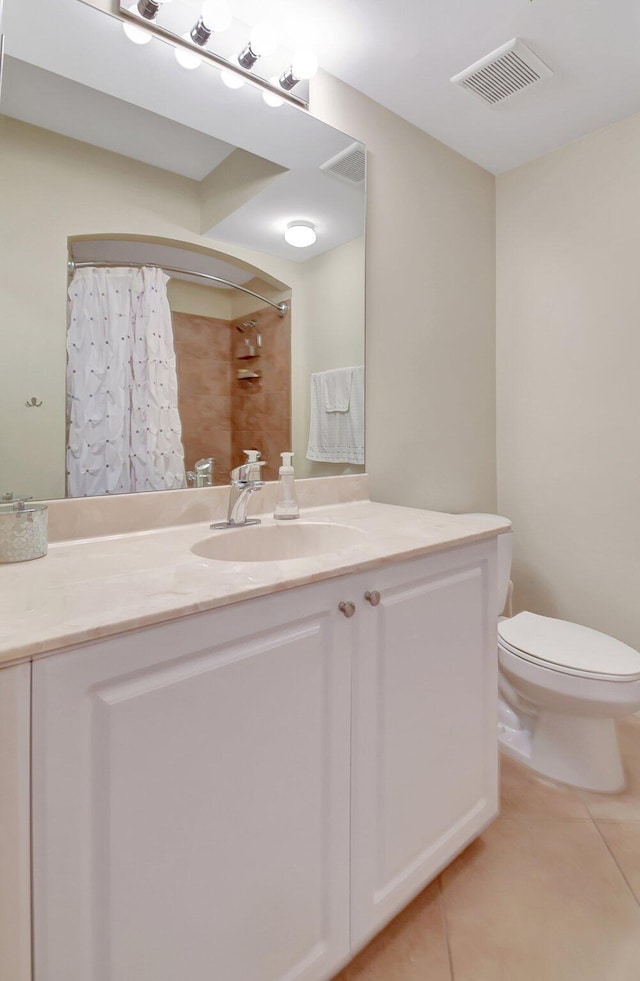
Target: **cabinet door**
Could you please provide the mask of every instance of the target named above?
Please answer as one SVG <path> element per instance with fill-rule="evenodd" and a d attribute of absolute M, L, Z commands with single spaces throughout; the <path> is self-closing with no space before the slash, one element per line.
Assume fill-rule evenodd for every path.
<path fill-rule="evenodd" d="M 496 656 L 495 576 L 495 543 L 479 543 L 361 575 L 359 639 L 354 659 L 353 691 L 352 854 L 352 947 L 361 946 L 453 858 L 497 813 Z M 380 591 L 380 604 L 374 607 L 361 599 L 364 589 Z"/>
<path fill-rule="evenodd" d="M 141 630 L 40 661 L 34 665 L 34 862 L 35 981 L 312 981 L 329 976 L 348 951 L 350 624 L 338 611 L 335 582 L 258 599 L 158 627 Z"/>
<path fill-rule="evenodd" d="M 30 839 L 30 723 L 31 666 L 28 662 L 0 669 L 0 981 L 31 981 L 31 894 Z"/>

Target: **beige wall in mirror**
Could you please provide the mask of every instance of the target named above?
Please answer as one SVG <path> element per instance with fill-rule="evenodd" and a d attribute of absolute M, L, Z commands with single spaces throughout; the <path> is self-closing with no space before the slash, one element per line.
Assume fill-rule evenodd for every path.
<path fill-rule="evenodd" d="M 0 491 L 48 499 L 65 496 L 65 396 L 68 244 L 71 237 L 112 235 L 153 237 L 214 250 L 262 272 L 257 291 L 279 300 L 288 296 L 292 305 L 290 358 L 291 372 L 286 384 L 292 435 L 285 440 L 290 421 L 281 413 L 262 449 L 271 466 L 267 476 L 274 477 L 279 452 L 294 448 L 296 471 L 300 476 L 360 470 L 356 465 L 314 463 L 306 459 L 310 406 L 310 373 L 364 363 L 364 239 L 361 235 L 304 263 L 221 242 L 201 234 L 204 210 L 215 208 L 210 181 L 203 199 L 203 183 L 2 115 L 0 119 L 0 184 L 12 190 L 5 197 L 0 245 L 0 318 L 3 354 L 0 363 L 0 411 L 3 421 L 0 442 Z M 251 318 L 262 305 L 251 296 L 171 279 L 168 290 L 175 321 L 184 328 L 188 318 L 225 321 L 234 337 L 230 350 L 241 335 L 235 331 L 236 322 Z M 206 438 L 196 441 L 199 450 L 217 458 L 216 482 L 228 480 L 227 465 L 238 465 L 239 440 L 255 432 L 255 417 L 245 415 L 230 456 L 225 456 L 210 421 L 202 428 L 211 434 L 211 449 L 206 453 Z M 258 385 L 244 384 L 236 394 L 258 394 L 251 404 L 268 413 L 272 403 Z M 271 328 L 265 324 L 262 334 L 267 352 Z M 223 196 L 218 205 L 220 215 L 228 208 Z M 239 193 L 223 183 L 226 196 Z M 43 404 L 26 406 L 32 398 Z"/>

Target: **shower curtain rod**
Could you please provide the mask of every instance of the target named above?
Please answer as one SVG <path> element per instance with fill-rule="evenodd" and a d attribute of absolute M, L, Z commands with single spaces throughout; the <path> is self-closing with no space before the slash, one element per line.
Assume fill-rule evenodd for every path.
<path fill-rule="evenodd" d="M 67 264 L 71 275 L 76 269 L 89 267 L 104 268 L 159 268 L 166 272 L 180 273 L 223 284 L 232 288 L 243 292 L 261 300 L 276 310 L 280 317 L 284 317 L 290 308 L 286 302 L 275 303 L 258 293 L 235 283 L 213 275 L 163 264 L 131 262 L 124 263 L 100 261 L 96 262 L 86 261 L 80 262 L 70 259 Z"/>

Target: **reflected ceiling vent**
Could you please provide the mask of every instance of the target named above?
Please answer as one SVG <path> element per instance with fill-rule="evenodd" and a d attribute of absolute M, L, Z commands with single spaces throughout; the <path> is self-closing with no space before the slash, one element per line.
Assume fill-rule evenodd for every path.
<path fill-rule="evenodd" d="M 495 105 L 553 74 L 550 68 L 546 65 L 519 39 L 512 39 L 504 45 L 487 55 L 465 70 L 451 78 L 451 82 L 466 89 L 490 105 Z"/>
<path fill-rule="evenodd" d="M 320 169 L 352 184 L 361 184 L 365 179 L 365 151 L 361 143 L 356 142 L 321 165 Z"/>

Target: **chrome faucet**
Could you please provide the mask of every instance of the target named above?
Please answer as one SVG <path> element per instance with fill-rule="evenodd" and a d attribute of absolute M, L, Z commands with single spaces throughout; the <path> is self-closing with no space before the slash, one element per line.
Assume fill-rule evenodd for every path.
<path fill-rule="evenodd" d="M 199 488 L 212 486 L 213 480 L 213 475 L 214 459 L 211 457 L 199 460 L 195 463 L 193 471 L 187 471 L 186 476 L 188 483 L 192 486 Z"/>
<path fill-rule="evenodd" d="M 266 465 L 266 461 L 259 460 L 260 452 L 256 450 L 243 450 L 247 457 L 246 463 L 232 470 L 230 476 L 231 480 L 227 521 L 223 522 L 212 524 L 211 529 L 221 529 L 246 526 L 260 523 L 260 519 L 247 519 L 246 514 L 250 496 L 257 491 L 261 490 L 264 485 L 261 475 L 261 468 Z"/>

